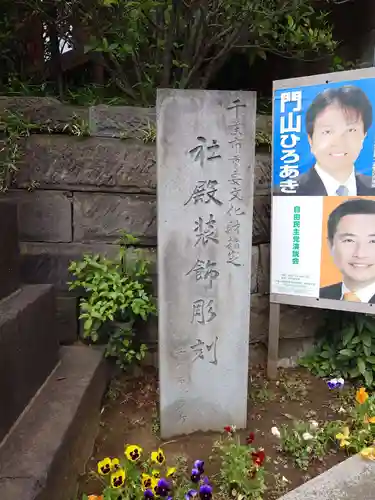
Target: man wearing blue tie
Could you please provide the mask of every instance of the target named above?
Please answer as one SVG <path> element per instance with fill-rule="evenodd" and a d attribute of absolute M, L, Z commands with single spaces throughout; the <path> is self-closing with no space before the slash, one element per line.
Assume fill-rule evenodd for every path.
<path fill-rule="evenodd" d="M 363 142 L 372 123 L 373 115 L 372 106 L 367 96 L 360 88 L 351 85 L 347 85 L 342 87 L 326 89 L 316 97 L 308 109 L 306 115 L 306 128 L 311 151 L 316 161 L 315 165 L 306 172 L 295 179 L 299 185 L 293 195 L 298 196 L 375 196 L 375 189 L 372 188 L 370 175 L 356 174 L 354 165 L 363 147 Z M 278 192 L 274 194 L 285 194 Z"/>

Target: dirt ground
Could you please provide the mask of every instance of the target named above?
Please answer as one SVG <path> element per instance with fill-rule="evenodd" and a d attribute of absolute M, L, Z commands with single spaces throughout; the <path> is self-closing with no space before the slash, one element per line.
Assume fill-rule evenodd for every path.
<path fill-rule="evenodd" d="M 297 369 L 281 371 L 278 382 L 268 382 L 260 368 L 256 368 L 251 371 L 249 387 L 249 406 L 248 429 L 242 433 L 244 437 L 250 432 L 254 432 L 256 436 L 255 446 L 264 448 L 267 458 L 265 466 L 267 473 L 266 479 L 267 491 L 263 500 L 275 500 L 288 491 L 296 487 L 346 458 L 342 452 L 328 454 L 324 461 L 315 463 L 306 471 L 299 470 L 293 463 L 278 450 L 278 440 L 270 432 L 272 426 L 279 426 L 284 423 L 291 423 L 293 419 L 302 420 L 314 419 L 320 422 L 339 418 L 337 411 L 343 405 L 339 394 L 328 389 L 324 381 L 315 378 L 303 369 Z M 80 493 L 94 494 L 100 491 L 99 483 L 89 475 L 89 470 L 96 470 L 96 462 L 107 456 L 123 456 L 124 444 L 138 444 L 148 453 L 159 446 L 163 447 L 169 463 L 173 463 L 173 457 L 184 455 L 190 463 L 197 459 L 205 460 L 207 473 L 209 477 L 217 472 L 213 463 L 210 468 L 209 459 L 213 443 L 220 435 L 216 433 L 198 433 L 163 443 L 159 437 L 158 398 L 158 382 L 156 370 L 149 370 L 140 377 L 130 379 L 124 374 L 112 381 L 107 393 L 102 412 L 100 432 L 97 438 L 93 455 L 88 463 L 86 473 L 80 478 Z"/>

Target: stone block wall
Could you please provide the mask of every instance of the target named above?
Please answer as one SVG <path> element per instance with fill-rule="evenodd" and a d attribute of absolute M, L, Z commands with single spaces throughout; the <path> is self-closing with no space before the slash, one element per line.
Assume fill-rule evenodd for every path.
<path fill-rule="evenodd" d="M 156 158 L 155 143 L 144 142 L 147 133 L 155 124 L 155 109 L 97 106 L 88 108 L 67 106 L 52 98 L 0 98 L 0 113 L 6 109 L 22 113 L 29 121 L 53 128 L 54 134 L 33 134 L 25 143 L 23 156 L 12 188 L 4 195 L 18 204 L 19 229 L 22 277 L 25 283 L 53 283 L 57 288 L 59 318 L 63 328 L 62 342 L 70 342 L 76 338 L 78 330 L 78 298 L 68 291 L 67 282 L 70 278 L 67 270 L 70 260 L 78 259 L 86 252 L 103 252 L 110 255 L 117 251 L 116 241 L 120 229 L 137 236 L 154 264 L 153 269 L 156 279 L 156 187 Z M 252 300 L 250 338 L 252 342 L 261 342 L 267 338 L 268 320 L 270 213 L 271 158 L 268 149 L 259 149 L 256 154 L 251 293 Z M 311 336 L 322 315 L 318 311 L 285 307 L 282 314 L 281 336 L 287 338 Z M 64 134 L 64 127 L 74 119 L 88 126 L 90 137 L 75 137 Z M 257 129 L 271 133 L 271 121 L 269 117 L 257 116 Z M 156 341 L 155 323 L 148 334 Z M 32 192 L 30 186 L 38 186 Z"/>

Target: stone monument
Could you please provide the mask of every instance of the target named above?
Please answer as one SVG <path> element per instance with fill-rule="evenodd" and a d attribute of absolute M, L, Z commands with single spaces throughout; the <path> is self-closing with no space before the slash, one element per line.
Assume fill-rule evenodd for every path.
<path fill-rule="evenodd" d="M 247 426 L 248 365 L 252 232 L 253 178 L 255 155 L 256 94 L 252 92 L 160 89 L 157 98 L 157 191 L 158 207 L 159 347 L 161 433 L 163 438 L 197 431 L 220 430 L 226 425 L 236 425 L 239 429 Z"/>

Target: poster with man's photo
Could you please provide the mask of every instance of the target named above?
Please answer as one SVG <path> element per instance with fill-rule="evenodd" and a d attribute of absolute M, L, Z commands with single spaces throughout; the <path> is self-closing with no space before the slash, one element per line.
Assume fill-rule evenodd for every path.
<path fill-rule="evenodd" d="M 344 72 L 342 80 L 336 72 L 335 78 L 316 84 L 320 77 L 303 78 L 300 85 L 276 85 L 274 91 L 273 114 L 273 181 L 271 257 L 271 293 L 352 302 L 375 303 L 375 71 L 371 70 Z"/>

